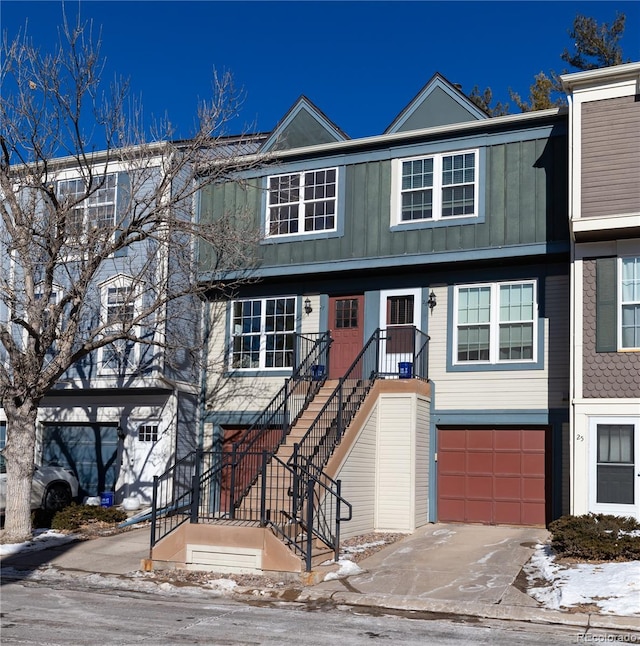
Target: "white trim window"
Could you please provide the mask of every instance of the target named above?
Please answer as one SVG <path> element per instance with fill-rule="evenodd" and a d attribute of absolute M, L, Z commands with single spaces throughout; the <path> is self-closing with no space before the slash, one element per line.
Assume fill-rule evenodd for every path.
<path fill-rule="evenodd" d="M 266 237 L 274 237 L 332 231 L 337 230 L 337 194 L 338 168 L 330 168 L 268 177 Z"/>
<path fill-rule="evenodd" d="M 230 361 L 232 369 L 276 369 L 291 368 L 293 364 L 294 338 L 296 315 L 296 297 L 281 297 L 260 299 L 232 301 L 231 326 L 231 356 Z"/>
<path fill-rule="evenodd" d="M 394 181 L 397 188 L 394 192 L 396 221 L 399 225 L 419 221 L 437 221 L 463 217 L 478 217 L 478 149 L 394 160 Z"/>
<path fill-rule="evenodd" d="M 103 318 L 106 324 L 105 334 L 115 330 L 130 331 L 136 335 L 136 328 L 132 325 L 136 315 L 136 300 L 131 281 L 120 277 L 102 286 L 101 291 Z M 99 367 L 101 372 L 117 374 L 125 374 L 133 372 L 137 366 L 137 353 L 136 344 L 128 339 L 119 339 L 101 348 Z"/>
<path fill-rule="evenodd" d="M 534 362 L 537 354 L 536 341 L 537 316 L 536 285 L 535 281 L 463 285 L 455 287 L 453 364 Z"/>
<path fill-rule="evenodd" d="M 59 198 L 78 203 L 69 214 L 66 225 L 67 231 L 71 238 L 81 240 L 85 238 L 90 231 L 100 230 L 112 233 L 115 222 L 117 191 L 117 173 L 110 173 L 100 179 L 101 185 L 90 193 L 92 194 L 84 200 L 87 190 L 86 180 L 82 178 L 74 178 L 59 180 L 57 186 L 57 191 Z"/>
<path fill-rule="evenodd" d="M 626 257 L 620 258 L 621 268 L 621 278 L 619 286 L 620 294 L 620 312 L 619 347 L 625 349 L 640 349 L 640 256 L 636 257 Z"/>

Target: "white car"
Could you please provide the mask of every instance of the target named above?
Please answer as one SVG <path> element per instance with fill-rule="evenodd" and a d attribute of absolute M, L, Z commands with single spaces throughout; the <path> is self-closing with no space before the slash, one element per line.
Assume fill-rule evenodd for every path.
<path fill-rule="evenodd" d="M 35 466 L 34 469 L 31 498 L 31 509 L 41 508 L 53 512 L 57 511 L 69 505 L 78 495 L 78 481 L 72 472 L 60 466 L 50 465 L 48 466 Z M 0 475 L 0 514 L 4 514 L 6 507 L 6 478 L 5 465 L 2 463 Z"/>

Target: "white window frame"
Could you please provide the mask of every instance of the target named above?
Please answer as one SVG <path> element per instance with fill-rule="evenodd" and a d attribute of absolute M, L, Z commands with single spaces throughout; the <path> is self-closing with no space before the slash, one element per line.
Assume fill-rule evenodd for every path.
<path fill-rule="evenodd" d="M 482 283 L 461 284 L 454 286 L 453 323 L 452 364 L 459 366 L 536 364 L 538 352 L 538 311 L 537 280 L 524 280 Z M 474 289 L 476 288 L 489 288 L 490 292 L 489 319 L 488 323 L 483 323 L 489 327 L 489 358 L 480 360 L 458 360 L 458 343 L 460 326 L 466 325 L 459 323 L 458 317 L 459 311 L 459 297 L 461 289 Z M 500 359 L 500 331 L 502 324 L 531 323 L 532 327 L 532 357 L 524 359 Z M 500 289 L 503 287 L 531 285 L 533 289 L 533 319 L 527 319 L 500 321 Z"/>
<path fill-rule="evenodd" d="M 310 169 L 304 171 L 272 175 L 267 178 L 266 199 L 265 238 L 276 239 L 298 236 L 311 236 L 315 234 L 336 232 L 338 227 L 338 201 L 339 167 L 326 167 L 328 168 Z M 312 174 L 335 171 L 335 179 L 332 183 L 334 195 L 329 197 L 324 196 L 305 199 L 304 191 L 306 178 Z M 305 225 L 306 206 L 315 204 L 328 203 L 333 202 L 333 227 L 315 228 L 306 232 Z M 271 203 L 272 196 L 271 181 L 288 177 L 297 177 L 299 181 L 298 192 L 298 199 L 287 202 Z M 271 232 L 272 221 L 272 212 L 287 205 L 297 209 L 297 231 L 284 233 Z"/>
<path fill-rule="evenodd" d="M 623 336 L 623 312 L 625 307 L 640 307 L 640 283 L 636 287 L 638 293 L 637 297 L 626 301 L 624 299 L 624 292 L 623 288 L 624 274 L 623 275 L 624 262 L 630 260 L 635 261 L 636 268 L 639 273 L 637 277 L 631 280 L 634 282 L 640 281 L 640 256 L 622 256 L 618 258 L 617 285 L 618 296 L 617 301 L 617 314 L 618 326 L 617 324 L 618 346 L 619 350 L 627 351 L 640 350 L 640 345 L 631 345 L 625 346 Z"/>
<path fill-rule="evenodd" d="M 99 177 L 98 182 L 104 182 L 103 186 L 99 188 L 90 196 L 80 202 L 75 208 L 82 220 L 82 228 L 76 237 L 70 229 L 67 235 L 68 241 L 78 244 L 87 242 L 90 230 L 99 230 L 103 228 L 111 234 L 114 232 L 116 223 L 118 192 L 118 172 L 109 172 Z M 62 189 L 62 185 L 78 182 L 83 186 L 84 178 L 77 176 L 59 177 L 56 183 L 56 191 L 59 199 L 63 198 L 65 194 Z M 107 226 L 99 223 L 106 221 L 99 217 L 93 220 L 91 216 L 92 210 L 98 210 L 108 207 L 112 209 L 111 221 Z M 102 199 L 105 193 L 113 190 L 113 195 L 107 199 Z M 71 193 L 81 197 L 86 189 L 82 188 L 79 192 Z M 108 185 L 112 178 L 114 183 L 112 187 Z"/>
<path fill-rule="evenodd" d="M 126 302 L 132 305 L 131 320 L 139 316 L 139 298 L 135 293 L 135 286 L 132 277 L 118 276 L 100 285 L 100 299 L 101 319 L 105 325 L 105 335 L 109 334 L 110 325 L 109 320 L 109 296 L 110 290 L 129 289 L 129 297 Z M 112 344 L 100 348 L 98 355 L 98 373 L 104 375 L 131 374 L 137 370 L 139 362 L 139 344 L 125 339 L 115 341 L 115 345 L 132 345 L 131 353 L 127 353 L 127 367 L 118 366 L 112 367 L 106 364 L 109 354 L 113 351 Z M 139 335 L 139 326 L 133 326 L 132 330 L 135 335 Z M 114 326 L 118 323 L 114 321 Z"/>
<path fill-rule="evenodd" d="M 291 316 L 294 328 L 280 332 L 281 337 L 287 334 L 293 336 L 296 330 L 297 320 L 297 296 L 280 296 L 274 297 L 239 299 L 231 302 L 229 340 L 229 369 L 236 371 L 273 371 L 292 370 L 293 366 L 267 366 L 267 338 L 279 335 L 276 331 L 267 330 L 267 302 L 272 301 L 289 301 L 293 303 L 293 312 L 285 316 Z M 259 330 L 248 332 L 238 329 L 233 329 L 236 324 L 235 309 L 237 304 L 252 303 L 261 302 L 259 326 Z M 239 365 L 235 358 L 236 353 L 235 342 L 236 338 L 248 338 L 251 337 L 258 339 L 258 364 Z M 248 353 L 238 353 L 241 357 Z M 293 346 L 291 352 L 293 356 Z"/>
<path fill-rule="evenodd" d="M 393 224 L 399 226 L 407 226 L 435 222 L 446 222 L 469 218 L 479 218 L 479 166 L 480 160 L 479 149 L 475 148 L 438 153 L 394 159 L 392 165 L 392 214 Z M 443 203 L 442 195 L 444 189 L 451 186 L 467 185 L 471 182 L 462 182 L 454 184 L 443 184 L 443 162 L 445 158 L 458 156 L 472 154 L 474 158 L 473 196 L 474 204 L 473 212 L 456 215 L 442 215 Z M 432 217 L 403 220 L 402 215 L 403 194 L 426 189 L 431 188 L 432 194 Z M 429 160 L 433 160 L 433 181 L 431 187 L 421 187 L 412 189 L 403 189 L 403 163 Z"/>

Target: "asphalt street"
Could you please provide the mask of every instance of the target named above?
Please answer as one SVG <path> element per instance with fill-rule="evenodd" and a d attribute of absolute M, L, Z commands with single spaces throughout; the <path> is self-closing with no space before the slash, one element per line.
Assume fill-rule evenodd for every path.
<path fill-rule="evenodd" d="M 394 612 L 377 608 L 352 607 L 327 603 L 239 602 L 204 594 L 190 595 L 150 594 L 109 589 L 93 589 L 72 580 L 63 585 L 18 581 L 2 585 L 1 641 L 3 645 L 40 646 L 85 646 L 95 644 L 107 646 L 179 646 L 183 644 L 224 645 L 245 645 L 268 644 L 314 646 L 337 644 L 344 646 L 378 643 L 408 645 L 490 644 L 494 646 L 511 646 L 519 644 L 574 644 L 592 640 L 605 641 L 612 632 L 589 630 L 586 636 L 581 628 L 510 621 L 506 622 L 403 611 Z"/>

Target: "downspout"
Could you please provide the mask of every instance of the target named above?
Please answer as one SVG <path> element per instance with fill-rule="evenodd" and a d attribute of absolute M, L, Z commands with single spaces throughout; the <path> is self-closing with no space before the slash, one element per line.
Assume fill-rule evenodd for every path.
<path fill-rule="evenodd" d="M 575 415 L 576 387 L 576 369 L 575 362 L 577 358 L 575 349 L 576 329 L 576 306 L 575 241 L 573 231 L 574 197 L 574 134 L 573 130 L 574 124 L 574 108 L 572 95 L 568 93 L 567 98 L 568 103 L 569 139 L 568 172 L 568 209 L 570 244 L 570 265 L 569 269 L 570 285 L 570 311 L 569 315 L 570 332 L 569 336 L 570 366 L 569 405 L 569 455 L 570 472 L 569 476 L 570 496 L 570 506 L 569 513 L 573 515 L 575 508 L 575 480 L 576 472 L 575 439 L 576 420 Z"/>

